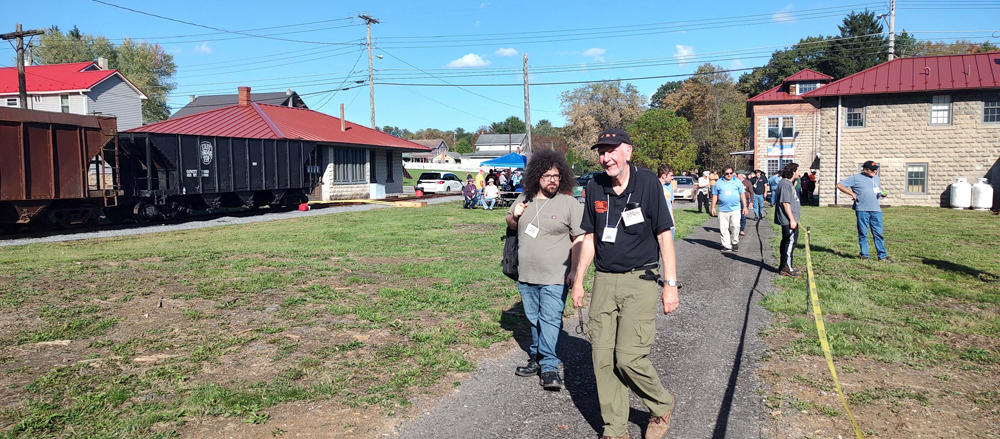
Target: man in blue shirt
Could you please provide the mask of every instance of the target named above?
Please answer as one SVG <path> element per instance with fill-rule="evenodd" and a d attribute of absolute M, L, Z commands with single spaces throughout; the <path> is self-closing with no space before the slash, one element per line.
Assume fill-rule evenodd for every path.
<path fill-rule="evenodd" d="M 672 167 L 665 164 L 663 164 L 658 167 L 657 171 L 659 180 L 663 188 L 663 192 L 672 221 L 674 220 L 674 214 L 672 209 L 672 205 L 675 199 L 673 185 L 672 186 L 674 172 Z M 675 230 L 674 225 L 670 228 L 672 236 Z"/>
<path fill-rule="evenodd" d="M 719 205 L 718 212 L 723 253 L 734 252 L 738 251 L 740 223 L 741 215 L 747 214 L 746 193 L 745 188 L 742 182 L 734 177 L 734 172 L 732 166 L 726 166 L 723 170 L 722 178 L 718 180 L 712 190 L 712 214 L 716 215 L 716 206 Z"/>
<path fill-rule="evenodd" d="M 849 177 L 836 184 L 837 189 L 851 196 L 854 202 L 853 208 L 856 212 L 858 235 L 861 259 L 869 259 L 869 247 L 867 237 L 869 230 L 873 236 L 879 261 L 891 263 L 895 262 L 888 258 L 884 243 L 883 228 L 883 218 L 879 203 L 879 198 L 884 197 L 887 193 L 882 186 L 878 174 L 879 165 L 872 161 L 866 161 L 862 167 L 862 172 Z"/>
<path fill-rule="evenodd" d="M 779 183 L 781 179 L 780 170 L 774 174 L 768 179 L 768 183 L 770 187 L 770 198 L 769 202 L 771 206 L 775 206 L 775 194 Z"/>

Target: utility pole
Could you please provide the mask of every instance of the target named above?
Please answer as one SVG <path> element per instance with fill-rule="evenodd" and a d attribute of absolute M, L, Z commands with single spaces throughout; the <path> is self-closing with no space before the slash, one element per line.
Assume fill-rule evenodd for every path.
<path fill-rule="evenodd" d="M 889 25 L 889 39 L 888 60 L 891 61 L 895 58 L 894 47 L 894 42 L 895 38 L 894 32 L 895 10 L 895 0 L 890 0 Z"/>
<path fill-rule="evenodd" d="M 379 24 L 379 20 L 374 18 L 367 14 L 359 14 L 358 17 L 365 21 L 367 25 L 367 43 L 369 67 L 370 102 L 371 114 L 371 128 L 376 129 L 375 109 L 374 92 L 373 59 L 372 55 L 371 32 L 371 24 Z"/>
<path fill-rule="evenodd" d="M 26 31 L 22 31 L 22 27 L 20 23 L 16 23 L 15 32 L 12 33 L 0 34 L 0 39 L 5 40 L 9 40 L 16 39 L 17 60 L 18 74 L 19 98 L 20 108 L 27 109 L 27 100 L 26 85 L 24 65 L 24 47 L 23 38 L 27 36 L 44 35 L 44 30 L 38 29 Z"/>
<path fill-rule="evenodd" d="M 526 155 L 530 154 L 532 150 L 531 129 L 530 109 L 529 88 L 528 65 L 528 54 L 525 53 L 523 57 L 524 93 L 524 106 L 527 143 L 527 151 L 523 152 Z"/>

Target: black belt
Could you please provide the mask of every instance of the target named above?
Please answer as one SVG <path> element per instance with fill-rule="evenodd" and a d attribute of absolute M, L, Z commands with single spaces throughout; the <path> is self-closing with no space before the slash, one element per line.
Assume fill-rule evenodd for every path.
<path fill-rule="evenodd" d="M 596 271 L 601 273 L 616 274 L 632 273 L 638 271 L 654 270 L 659 268 L 659 264 L 649 264 L 634 268 L 633 269 L 621 272 L 615 272 L 597 269 Z"/>

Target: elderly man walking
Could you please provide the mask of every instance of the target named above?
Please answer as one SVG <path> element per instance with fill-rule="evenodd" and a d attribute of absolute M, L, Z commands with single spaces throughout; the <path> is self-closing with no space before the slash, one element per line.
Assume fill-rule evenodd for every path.
<path fill-rule="evenodd" d="M 723 178 L 719 179 L 713 188 L 712 203 L 712 213 L 716 215 L 718 203 L 718 214 L 720 227 L 721 241 L 723 247 L 721 251 L 725 253 L 738 251 L 740 224 L 740 218 L 747 213 L 745 193 L 745 188 L 742 182 L 734 177 L 732 166 L 726 166 L 723 170 Z"/>
<path fill-rule="evenodd" d="M 562 328 L 562 318 L 570 283 L 575 276 L 576 263 L 579 257 L 583 231 L 580 227 L 583 208 L 572 194 L 575 181 L 571 169 L 562 154 L 553 150 L 540 150 L 532 155 L 528 163 L 523 181 L 524 189 L 509 210 L 506 219 L 507 226 L 518 231 L 518 286 L 525 314 L 531 326 L 532 343 L 529 348 L 529 359 L 526 365 L 516 368 L 515 374 L 524 377 L 540 375 L 540 386 L 547 390 L 558 390 L 564 387 L 559 374 L 558 342 Z"/>
<path fill-rule="evenodd" d="M 884 242 L 883 229 L 883 218 L 878 199 L 888 194 L 882 186 L 878 175 L 879 165 L 872 161 L 866 161 L 862 167 L 862 172 L 848 177 L 836 185 L 837 189 L 851 196 L 854 202 L 852 207 L 856 212 L 857 228 L 861 259 L 869 259 L 869 253 L 868 234 L 870 229 L 875 244 L 879 261 L 890 263 L 894 262 L 888 257 Z"/>
<path fill-rule="evenodd" d="M 704 207 L 705 212 L 711 214 L 709 201 L 710 197 L 710 188 L 709 171 L 704 171 L 703 175 L 697 179 L 698 190 L 697 195 L 698 213 L 702 213 L 702 205 Z"/>
<path fill-rule="evenodd" d="M 624 130 L 613 128 L 602 132 L 593 148 L 597 149 L 599 162 L 605 172 L 596 176 L 588 183 L 581 226 L 585 233 L 571 297 L 575 306 L 582 306 L 584 277 L 591 262 L 595 262 L 596 270 L 590 307 L 588 335 L 592 343 L 592 352 L 598 396 L 603 422 L 603 438 L 627 438 L 630 390 L 649 408 L 651 417 L 646 432 L 646 438 L 661 439 L 666 436 L 675 399 L 663 386 L 648 357 L 655 335 L 655 311 L 661 303 L 664 314 L 672 313 L 678 306 L 677 276 L 673 241 L 670 229 L 673 225 L 659 181 L 653 172 L 633 165 L 630 161 L 633 150 L 629 136 Z M 662 274 L 658 264 L 662 255 Z"/>

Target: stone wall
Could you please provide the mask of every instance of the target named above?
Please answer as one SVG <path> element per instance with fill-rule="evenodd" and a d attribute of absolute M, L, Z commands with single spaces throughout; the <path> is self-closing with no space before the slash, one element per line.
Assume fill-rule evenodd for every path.
<path fill-rule="evenodd" d="M 808 170 L 819 149 L 819 141 L 820 133 L 818 126 L 820 122 L 818 109 L 809 103 L 802 102 L 798 103 L 768 104 L 758 104 L 753 106 L 754 168 L 767 171 L 767 158 L 791 159 L 799 163 L 801 168 Z M 794 137 L 790 139 L 767 139 L 768 132 L 767 121 L 769 116 L 794 116 Z M 768 147 L 778 144 L 782 142 L 786 145 L 790 144 L 794 146 L 794 154 L 790 156 L 768 157 L 767 153 Z"/>
<path fill-rule="evenodd" d="M 881 164 L 879 173 L 882 184 L 890 193 L 884 204 L 938 206 L 947 205 L 950 199 L 949 186 L 958 177 L 966 177 L 971 184 L 984 177 L 990 178 L 990 172 L 1000 160 L 1000 123 L 982 123 L 983 96 L 981 92 L 952 93 L 952 124 L 945 126 L 930 126 L 930 94 L 920 93 L 877 95 L 866 96 L 865 128 L 843 128 L 846 107 L 840 111 L 841 137 L 840 180 L 856 173 L 860 164 L 867 160 L 873 160 Z M 835 204 L 836 165 L 836 115 L 838 98 L 823 98 L 821 105 L 821 126 L 820 149 L 822 164 L 819 186 L 820 204 Z M 927 163 L 927 195 L 906 195 L 906 163 Z M 850 196 L 840 194 L 838 204 L 850 204 Z M 1000 182 L 990 180 L 995 189 L 1000 189 Z"/>

